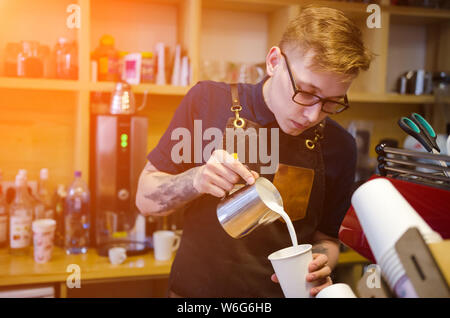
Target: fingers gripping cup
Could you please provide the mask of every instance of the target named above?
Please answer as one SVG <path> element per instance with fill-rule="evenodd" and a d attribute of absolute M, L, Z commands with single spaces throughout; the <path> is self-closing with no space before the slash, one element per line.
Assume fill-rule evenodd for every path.
<path fill-rule="evenodd" d="M 40 263 L 44 263 L 49 262 L 52 256 L 54 235 L 56 226 L 56 221 L 52 219 L 39 219 L 32 223 L 33 236 L 34 250 L 34 256 L 35 262 Z"/>
<path fill-rule="evenodd" d="M 279 250 L 269 255 L 268 258 L 271 262 L 283 292 L 286 298 L 310 298 L 310 289 L 315 285 L 305 280 L 308 273 L 308 267 L 312 260 L 312 245 L 308 244 L 303 244 L 301 245 L 293 246 Z"/>

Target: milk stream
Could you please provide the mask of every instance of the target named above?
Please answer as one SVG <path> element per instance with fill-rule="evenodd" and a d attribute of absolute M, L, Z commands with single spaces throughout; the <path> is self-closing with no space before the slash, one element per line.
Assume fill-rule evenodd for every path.
<path fill-rule="evenodd" d="M 277 213 L 282 217 L 286 224 L 290 235 L 293 246 L 297 246 L 298 245 L 298 241 L 296 233 L 294 227 L 290 218 L 288 214 L 284 211 L 283 207 L 278 204 L 277 202 L 269 201 L 270 202 L 266 202 L 266 205 L 273 211 Z"/>

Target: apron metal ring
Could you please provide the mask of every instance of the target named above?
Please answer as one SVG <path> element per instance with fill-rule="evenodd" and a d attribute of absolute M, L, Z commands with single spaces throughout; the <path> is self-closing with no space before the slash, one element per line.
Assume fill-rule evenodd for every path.
<path fill-rule="evenodd" d="M 235 128 L 243 128 L 245 124 L 245 123 L 244 119 L 240 118 L 236 118 L 233 123 Z"/>
<path fill-rule="evenodd" d="M 236 112 L 238 112 L 242 110 L 242 106 L 238 105 L 234 105 L 231 107 L 231 111 Z"/>
<path fill-rule="evenodd" d="M 306 147 L 310 150 L 314 149 L 315 148 L 315 144 L 312 140 L 308 139 L 305 142 Z"/>

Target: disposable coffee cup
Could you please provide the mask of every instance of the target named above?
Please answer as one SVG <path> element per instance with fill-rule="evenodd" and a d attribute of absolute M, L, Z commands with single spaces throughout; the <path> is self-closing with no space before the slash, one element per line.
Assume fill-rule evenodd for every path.
<path fill-rule="evenodd" d="M 52 256 L 54 242 L 54 236 L 56 225 L 56 221 L 52 219 L 38 219 L 40 220 L 35 220 L 32 224 L 33 237 L 34 249 L 34 258 L 35 262 L 40 263 L 46 263 L 50 261 Z"/>
<path fill-rule="evenodd" d="M 310 298 L 310 291 L 314 284 L 307 281 L 305 277 L 309 274 L 308 267 L 312 260 L 312 245 L 308 244 L 303 244 L 301 245 L 293 246 L 279 250 L 269 255 L 268 258 L 271 262 L 274 269 L 282 290 L 286 298 Z"/>
<path fill-rule="evenodd" d="M 349 285 L 341 283 L 337 283 L 327 287 L 321 290 L 316 296 L 316 298 L 357 298 L 355 294 L 353 292 Z"/>
<path fill-rule="evenodd" d="M 175 232 L 171 231 L 157 231 L 153 233 L 154 256 L 156 260 L 165 261 L 171 259 L 172 253 L 178 249 L 181 239 Z"/>
<path fill-rule="evenodd" d="M 127 258 L 126 249 L 122 247 L 113 247 L 108 250 L 108 254 L 111 264 L 116 265 L 122 264 L 126 259 Z"/>

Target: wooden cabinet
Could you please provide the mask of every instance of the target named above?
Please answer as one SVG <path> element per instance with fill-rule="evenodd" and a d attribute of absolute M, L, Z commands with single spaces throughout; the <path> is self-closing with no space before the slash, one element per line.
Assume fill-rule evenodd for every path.
<path fill-rule="evenodd" d="M 6 180 L 12 180 L 19 168 L 29 169 L 30 179 L 36 179 L 40 167 L 49 167 L 53 185 L 70 182 L 73 170 L 80 169 L 87 180 L 89 165 L 89 122 L 92 91 L 112 91 L 114 84 L 107 82 L 92 82 L 90 76 L 91 71 L 90 54 L 97 47 L 100 36 L 106 33 L 113 35 L 117 49 L 128 51 L 153 51 L 155 43 L 162 41 L 172 48 L 179 42 L 190 57 L 193 75 L 193 84 L 201 79 L 201 68 L 205 60 L 232 61 L 250 63 L 263 63 L 269 47 L 277 44 L 287 23 L 303 5 L 311 1 L 291 0 L 120 0 L 46 0 L 40 1 L 19 0 L 3 2 L 0 6 L 0 19 L 3 25 L 0 40 L 0 131 L 6 143 L 0 159 L 0 166 Z M 369 15 L 366 4 L 328 1 L 313 2 L 342 9 L 361 26 L 366 44 L 378 55 L 371 68 L 356 80 L 349 94 L 351 109 L 335 118 L 345 127 L 352 120 L 371 120 L 374 126 L 372 147 L 383 137 L 396 137 L 402 142 L 404 135 L 395 124 L 398 117 L 412 111 L 431 113 L 434 97 L 399 95 L 393 92 L 396 80 L 404 70 L 424 68 L 434 71 L 450 69 L 450 10 L 381 6 L 382 25 L 380 29 L 367 29 L 366 20 Z M 52 47 L 60 35 L 78 42 L 79 75 L 77 80 L 7 78 L 2 76 L 5 43 L 30 39 L 39 41 Z M 179 87 L 142 84 L 133 88 L 138 95 L 147 90 L 150 95 L 144 114 L 150 118 L 148 149 L 154 147 L 167 126 L 177 106 L 190 87 Z M 81 28 L 69 28 L 66 21 L 71 13 L 66 9 L 73 2 L 80 6 Z"/>

